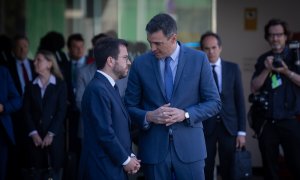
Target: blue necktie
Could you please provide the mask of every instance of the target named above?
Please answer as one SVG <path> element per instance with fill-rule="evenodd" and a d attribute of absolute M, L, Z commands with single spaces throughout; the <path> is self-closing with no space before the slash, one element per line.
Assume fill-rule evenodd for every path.
<path fill-rule="evenodd" d="M 165 90 L 167 98 L 167 99 L 170 103 L 171 95 L 172 97 L 173 85 L 173 78 L 172 71 L 170 65 L 170 63 L 172 59 L 171 57 L 167 57 L 165 60 L 165 67 L 164 74 Z"/>

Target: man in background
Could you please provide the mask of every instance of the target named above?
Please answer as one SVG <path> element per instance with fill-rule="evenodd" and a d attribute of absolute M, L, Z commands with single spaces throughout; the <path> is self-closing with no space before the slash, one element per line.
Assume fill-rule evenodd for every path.
<path fill-rule="evenodd" d="M 287 43 L 289 32 L 287 25 L 287 23 L 279 19 L 271 19 L 265 26 L 264 38 L 269 44 L 271 49 L 259 57 L 255 66 L 255 71 L 252 77 L 251 86 L 251 92 L 258 96 L 262 95 L 264 93 L 268 103 L 268 107 L 263 113 L 259 115 L 265 122 L 260 135 L 258 138 L 260 151 L 262 156 L 263 164 L 265 175 L 265 179 L 269 179 L 276 180 L 280 179 L 279 174 L 280 170 L 281 170 L 278 162 L 279 154 L 279 146 L 281 145 L 284 153 L 284 157 L 287 163 L 288 167 L 292 173 L 295 179 L 300 179 L 300 121 L 296 118 L 300 113 L 300 68 L 295 61 L 299 59 L 294 56 L 293 50 L 288 48 Z"/>
<path fill-rule="evenodd" d="M 226 61 L 219 56 L 222 50 L 222 44 L 221 39 L 218 34 L 212 32 L 208 32 L 203 34 L 200 40 L 200 48 L 206 53 L 211 65 L 215 81 L 221 98 L 222 106 L 221 112 L 204 122 L 203 121 L 207 152 L 207 158 L 205 161 L 205 180 L 214 180 L 214 172 L 216 152 L 218 151 L 219 155 L 221 176 L 223 180 L 230 180 L 233 178 L 231 174 L 233 166 L 232 162 L 233 162 L 234 153 L 237 148 L 241 148 L 245 146 L 246 138 L 246 118 L 244 96 L 240 70 L 237 64 Z"/>

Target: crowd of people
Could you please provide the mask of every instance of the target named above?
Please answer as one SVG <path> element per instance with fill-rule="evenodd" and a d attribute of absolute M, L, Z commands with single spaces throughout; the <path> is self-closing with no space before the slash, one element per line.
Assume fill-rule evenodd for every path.
<path fill-rule="evenodd" d="M 177 39 L 177 24 L 170 15 L 162 13 L 154 16 L 145 27 L 150 52 L 144 43 L 130 43 L 118 38 L 115 33 L 100 33 L 91 40 L 93 47 L 85 53 L 85 41 L 82 35 L 78 33 L 70 35 L 67 40 L 68 53 L 64 52 L 65 41 L 62 34 L 52 31 L 42 37 L 36 54 L 33 60 L 28 58 L 29 40 L 26 36 L 17 36 L 12 40 L 1 34 L 0 76 L 0 179 L 26 179 L 35 176 L 34 172 L 51 167 L 53 179 L 78 179 L 82 180 L 105 179 L 127 179 L 129 175 L 142 171 L 144 179 L 190 179 L 213 180 L 216 164 L 214 160 L 218 151 L 220 162 L 220 174 L 223 180 L 232 180 L 232 162 L 235 150 L 246 147 L 246 112 L 243 86 L 240 69 L 237 64 L 221 58 L 222 44 L 220 35 L 210 31 L 203 34 L 199 40 L 201 50 L 189 48 Z M 265 40 L 270 44 L 271 50 L 260 56 L 257 61 L 251 83 L 251 91 L 254 97 L 265 96 L 268 106 L 262 105 L 259 98 L 254 98 L 251 117 L 260 124 L 257 136 L 263 162 L 265 179 L 279 179 L 279 148 L 283 149 L 285 160 L 292 177 L 300 180 L 300 122 L 297 118 L 300 113 L 300 68 L 295 61 L 298 49 L 288 47 L 289 30 L 285 22 L 278 19 L 272 19 L 265 25 Z M 137 152 L 132 150 L 133 139 L 138 148 Z"/>

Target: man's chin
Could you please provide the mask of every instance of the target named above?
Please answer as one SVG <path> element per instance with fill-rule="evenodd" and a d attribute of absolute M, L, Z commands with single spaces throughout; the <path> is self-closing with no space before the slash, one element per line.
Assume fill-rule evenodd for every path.
<path fill-rule="evenodd" d="M 126 78 L 128 74 L 127 72 L 126 74 L 120 75 L 119 78 L 120 79 Z"/>

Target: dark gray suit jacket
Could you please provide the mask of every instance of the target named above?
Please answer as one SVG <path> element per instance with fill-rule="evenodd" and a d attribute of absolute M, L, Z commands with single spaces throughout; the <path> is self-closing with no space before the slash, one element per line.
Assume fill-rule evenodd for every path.
<path fill-rule="evenodd" d="M 222 104 L 222 108 L 220 112 L 224 125 L 229 133 L 234 136 L 236 136 L 238 131 L 246 131 L 246 119 L 245 104 L 243 90 L 243 86 L 241 78 L 241 73 L 238 65 L 234 63 L 222 60 L 221 62 L 222 70 L 222 91 L 220 95 Z M 214 130 L 217 123 L 214 117 L 204 122 L 205 132 L 206 135 L 210 135 Z"/>

